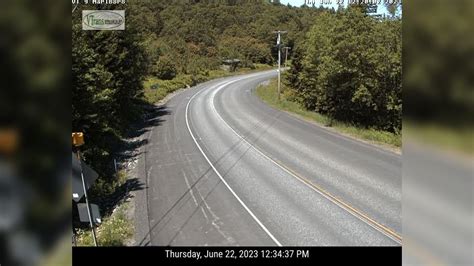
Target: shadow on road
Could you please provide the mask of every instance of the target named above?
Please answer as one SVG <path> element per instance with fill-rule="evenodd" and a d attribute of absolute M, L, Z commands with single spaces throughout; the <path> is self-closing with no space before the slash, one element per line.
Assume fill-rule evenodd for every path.
<path fill-rule="evenodd" d="M 121 170 L 130 170 L 134 167 L 141 153 L 142 147 L 148 144 L 148 140 L 145 135 L 154 128 L 159 126 L 166 120 L 163 118 L 171 114 L 166 105 L 159 106 L 148 104 L 144 104 L 143 109 L 143 114 L 139 120 L 130 126 L 124 139 L 115 138 L 116 148 L 112 153 L 111 159 L 106 166 L 110 174 L 102 176 L 99 181 L 104 182 L 99 186 L 101 191 L 94 191 L 95 187 L 91 190 L 90 197 L 93 202 L 99 205 L 101 216 L 106 217 L 110 216 L 116 207 L 122 203 L 133 197 L 133 191 L 145 190 L 146 184 L 136 177 L 129 177 L 122 185 L 117 185 Z M 81 228 L 87 226 L 82 223 L 76 222 L 74 227 Z M 116 166 L 119 173 L 115 173 Z M 77 218 L 77 213 L 72 215 Z M 115 159 L 118 165 L 115 165 L 114 159 Z"/>
<path fill-rule="evenodd" d="M 206 175 L 213 171 L 212 167 L 209 166 L 203 174 L 195 181 L 189 187 L 159 219 L 155 223 L 144 237 L 138 244 L 140 246 L 147 246 L 152 245 L 152 232 L 157 234 L 164 230 L 173 217 L 172 212 L 176 213 L 180 211 L 192 197 L 191 192 Z M 268 121 L 271 123 L 257 123 L 242 135 L 243 139 L 240 139 L 235 143 L 223 154 L 216 160 L 211 163 L 217 167 L 218 167 L 221 162 L 230 154 L 240 146 L 245 140 L 251 143 L 256 142 L 264 136 L 267 132 L 278 120 L 282 113 L 280 113 Z M 168 243 L 169 246 L 174 241 L 181 231 L 184 228 L 206 200 L 222 181 L 219 179 L 212 188 L 197 205 L 193 212 L 188 217 L 172 237 Z M 229 173 L 246 154 L 253 147 L 248 146 L 235 162 L 222 174 L 222 178 L 225 178 Z M 248 133 L 259 130 L 259 128 L 263 130 L 252 140 L 248 139 Z M 154 231 L 161 223 L 162 225 L 155 233 Z M 178 207 L 178 206 L 181 201 L 183 203 Z M 162 223 L 166 218 L 166 222 Z M 145 242 L 148 239 L 149 237 L 149 241 Z"/>
<path fill-rule="evenodd" d="M 144 108 L 144 114 L 139 122 L 131 126 L 128 134 L 127 135 L 126 139 L 118 152 L 121 156 L 120 155 L 120 160 L 124 161 L 132 159 L 137 156 L 141 154 L 139 151 L 141 147 L 148 144 L 148 139 L 144 136 L 155 127 L 159 126 L 165 121 L 164 117 L 171 115 L 171 111 L 165 105 L 159 106 L 147 104 Z"/>

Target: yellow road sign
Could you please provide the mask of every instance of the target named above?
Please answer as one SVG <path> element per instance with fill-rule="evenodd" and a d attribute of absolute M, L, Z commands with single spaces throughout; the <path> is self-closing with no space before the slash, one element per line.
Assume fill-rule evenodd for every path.
<path fill-rule="evenodd" d="M 84 136 L 82 132 L 76 132 L 72 133 L 72 142 L 73 146 L 74 146 L 78 147 L 83 145 L 84 143 Z"/>

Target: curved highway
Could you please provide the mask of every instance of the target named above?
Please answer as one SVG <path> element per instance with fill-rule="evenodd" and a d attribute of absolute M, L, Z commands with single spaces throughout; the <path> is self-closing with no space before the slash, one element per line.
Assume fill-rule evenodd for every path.
<path fill-rule="evenodd" d="M 304 245 L 355 246 L 389 246 L 401 244 L 401 161 L 400 155 L 340 135 L 267 106 L 254 95 L 253 91 L 258 84 L 277 76 L 274 70 L 210 81 L 179 93 L 156 111 L 157 115 L 150 120 L 151 125 L 144 136 L 148 142 L 143 148 L 139 161 L 140 177 L 147 187 L 138 194 L 136 202 L 136 240 L 139 245 L 271 245 L 296 246 Z"/>

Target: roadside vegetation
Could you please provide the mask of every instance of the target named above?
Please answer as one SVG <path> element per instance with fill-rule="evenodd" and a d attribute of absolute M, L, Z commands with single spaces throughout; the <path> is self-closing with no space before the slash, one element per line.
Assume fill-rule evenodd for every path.
<path fill-rule="evenodd" d="M 360 127 L 371 128 L 400 135 L 402 126 L 402 37 L 401 18 L 393 17 L 382 19 L 375 18 L 367 15 L 361 6 L 352 6 L 336 13 L 324 12 L 315 18 L 314 25 L 308 32 L 304 41 L 297 46 L 293 55 L 291 68 L 286 74 L 284 81 L 294 95 L 294 99 L 307 109 L 326 116 L 334 120 L 356 125 Z"/>
<path fill-rule="evenodd" d="M 124 145 L 123 140 L 129 134 L 130 124 L 140 120 L 148 109 L 146 105 L 160 101 L 168 94 L 182 88 L 215 78 L 251 70 L 270 68 L 275 64 L 277 52 L 274 29 L 284 29 L 289 31 L 284 38 L 286 45 L 291 46 L 303 40 L 315 17 L 326 9 L 313 7 L 295 8 L 264 0 L 258 1 L 228 0 L 217 3 L 177 1 L 143 1 L 133 0 L 124 5 L 103 5 L 104 9 L 127 9 L 127 31 L 83 31 L 81 27 L 81 9 L 95 9 L 92 5 L 81 5 L 73 15 L 72 42 L 72 130 L 84 132 L 86 143 L 82 148 L 85 160 L 100 174 L 100 178 L 112 182 L 113 167 L 112 160 L 117 158 Z M 225 60 L 239 60 L 235 72 L 222 70 Z"/>
<path fill-rule="evenodd" d="M 126 212 L 129 207 L 127 203 L 121 205 L 109 216 L 105 218 L 100 226 L 96 229 L 96 233 L 97 241 L 99 246 L 125 246 L 127 241 L 133 236 L 133 227 L 131 223 L 127 217 Z M 89 228 L 84 230 L 80 230 L 78 234 L 77 243 L 78 246 L 93 246 L 94 244 L 91 232 Z"/>
<path fill-rule="evenodd" d="M 211 3 L 204 1 L 145 1 L 133 0 L 124 5 L 102 5 L 103 9 L 127 9 L 127 31 L 83 31 L 81 24 L 81 10 L 96 9 L 95 5 L 80 5 L 73 14 L 72 39 L 72 132 L 84 132 L 85 144 L 81 149 L 85 161 L 101 175 L 92 189 L 99 198 L 106 198 L 112 191 L 117 181 L 114 172 L 113 160 L 121 158 L 121 153 L 128 147 L 125 140 L 130 134 L 130 125 L 143 119 L 145 113 L 150 110 L 149 105 L 157 102 L 176 90 L 215 78 L 273 67 L 276 61 L 277 49 L 275 45 L 274 29 L 285 29 L 289 32 L 284 41 L 290 46 L 304 38 L 304 33 L 308 31 L 314 18 L 324 10 L 316 7 L 294 8 L 263 0 L 259 1 L 228 0 Z M 223 70 L 225 60 L 239 60 L 234 72 Z"/>
<path fill-rule="evenodd" d="M 205 75 L 200 75 L 196 76 L 181 74 L 177 76 L 171 80 L 165 80 L 157 78 L 152 76 L 147 78 L 144 83 L 144 90 L 145 98 L 148 103 L 153 104 L 158 102 L 165 98 L 168 94 L 172 93 L 180 89 L 185 88 L 189 86 L 193 86 L 199 83 L 222 77 L 233 75 L 242 74 L 272 69 L 272 66 L 265 64 L 256 64 L 251 68 L 241 68 L 234 72 L 230 72 L 226 70 L 211 70 L 206 72 Z"/>
<path fill-rule="evenodd" d="M 115 175 L 108 179 L 104 178 L 99 179 L 91 188 L 89 192 L 90 201 L 99 205 L 103 220 L 101 224 L 96 227 L 96 236 L 100 246 L 125 246 L 130 239 L 133 233 L 133 227 L 132 223 L 127 217 L 128 204 L 127 200 L 129 189 L 127 181 L 129 181 L 125 170 L 121 170 Z M 84 223 L 74 225 L 79 229 L 77 233 L 77 246 L 94 246 L 91 232 L 88 224 Z"/>
<path fill-rule="evenodd" d="M 108 239 L 108 228 L 124 234 L 129 231 L 124 229 L 125 223 L 122 216 L 115 217 L 110 211 L 116 209 L 121 202 L 114 199 L 123 187 L 123 177 L 115 174 L 113 161 L 122 157 L 124 150 L 131 149 L 126 140 L 130 134 L 131 125 L 140 121 L 149 110 L 149 105 L 157 102 L 176 90 L 218 77 L 271 68 L 276 61 L 275 35 L 271 32 L 276 29 L 288 29 L 289 33 L 285 40 L 291 45 L 301 39 L 310 27 L 313 17 L 322 11 L 318 8 L 292 8 L 267 1 L 251 1 L 229 0 L 216 3 L 177 1 L 143 1 L 133 0 L 124 5 L 102 5 L 103 9 L 127 9 L 127 31 L 83 31 L 81 27 L 81 10 L 96 9 L 94 5 L 80 5 L 73 14 L 72 39 L 72 132 L 84 132 L 85 144 L 81 149 L 85 161 L 99 173 L 99 178 L 91 189 L 91 201 L 98 204 L 103 214 L 104 223 L 99 227 L 99 242 L 106 244 L 119 244 L 118 240 Z M 225 61 L 238 59 L 235 71 L 222 70 Z M 83 244 L 91 244 L 85 231 Z"/>
<path fill-rule="evenodd" d="M 401 128 L 401 61 L 400 19 L 375 19 L 364 13 L 364 8 L 350 8 L 346 11 L 307 6 L 296 8 L 265 0 L 258 1 L 236 0 L 214 1 L 147 1 L 131 0 L 125 5 L 102 5 L 103 9 L 127 9 L 127 31 L 83 31 L 81 27 L 81 10 L 96 9 L 94 5 L 80 5 L 73 14 L 72 37 L 72 132 L 84 132 L 85 144 L 81 149 L 85 161 L 101 175 L 91 192 L 101 209 L 116 209 L 105 200 L 116 194 L 123 180 L 115 174 L 113 160 L 122 157 L 124 150 L 131 149 L 125 140 L 132 134 L 131 125 L 143 119 L 145 113 L 151 111 L 150 105 L 160 101 L 170 93 L 214 78 L 271 68 L 276 64 L 278 51 L 274 30 L 285 30 L 289 32 L 282 37 L 284 45 L 291 48 L 288 58 L 292 64 L 285 82 L 291 90 L 291 99 L 288 104 L 297 103 L 310 113 L 318 114 L 349 125 L 355 124 L 359 128 L 372 128 L 357 134 L 367 134 L 366 138 L 382 138 L 382 134 L 374 133 L 380 130 L 388 132 L 386 138 L 393 134 L 398 135 Z M 110 226 L 123 228 L 122 219 L 115 220 L 107 210 L 103 221 L 110 221 Z M 229 61 L 238 62 L 235 72 L 222 69 Z M 106 232 L 108 223 L 103 223 L 100 230 Z M 125 234 L 128 230 L 116 229 Z M 113 205 L 121 201 L 111 201 Z M 106 243 L 119 243 L 112 240 Z"/>
<path fill-rule="evenodd" d="M 299 103 L 295 98 L 294 92 L 289 88 L 285 86 L 282 87 L 282 93 L 280 101 L 278 101 L 277 86 L 277 79 L 272 79 L 268 84 L 257 87 L 255 91 L 256 95 L 263 101 L 273 107 L 293 114 L 302 119 L 314 122 L 324 127 L 329 127 L 340 133 L 371 142 L 372 143 L 378 144 L 399 150 L 401 148 L 402 138 L 401 134 L 397 134 L 373 128 L 363 127 L 346 122 L 339 121 L 322 114 L 306 109 L 303 104 Z"/>
<path fill-rule="evenodd" d="M 396 10 L 392 9 L 392 16 L 381 18 L 370 17 L 363 6 L 350 6 L 337 12 L 324 11 L 314 19 L 314 25 L 306 34 L 304 39 L 295 46 L 290 69 L 282 76 L 285 87 L 281 102 L 277 101 L 276 89 L 273 81 L 269 86 L 259 88 L 256 93 L 272 106 L 301 116 L 355 137 L 381 144 L 386 144 L 399 149 L 401 145 L 402 113 L 402 62 L 401 17 L 395 16 Z"/>

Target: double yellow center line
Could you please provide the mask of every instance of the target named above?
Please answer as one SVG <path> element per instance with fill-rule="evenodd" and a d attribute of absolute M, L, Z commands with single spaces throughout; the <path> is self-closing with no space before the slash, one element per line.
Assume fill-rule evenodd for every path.
<path fill-rule="evenodd" d="M 376 221 L 365 214 L 361 211 L 355 208 L 336 197 L 319 186 L 284 165 L 280 162 L 278 162 L 272 159 L 276 163 L 282 168 L 293 176 L 297 179 L 317 192 L 329 200 L 350 213 L 366 223 L 378 231 L 382 233 L 390 238 L 399 244 L 402 244 L 402 237 L 396 232 L 392 229 Z"/>
<path fill-rule="evenodd" d="M 401 245 L 402 243 L 402 237 L 396 232 L 392 229 L 376 221 L 365 214 L 361 211 L 343 201 L 309 180 L 278 161 L 269 156 L 252 144 L 244 137 L 234 130 L 222 117 L 217 111 L 214 104 L 214 98 L 218 91 L 230 84 L 240 80 L 235 80 L 224 84 L 220 86 L 213 92 L 211 102 L 212 102 L 211 106 L 213 110 L 229 129 L 234 132 L 237 136 L 263 156 L 265 157 L 295 178 L 309 187 L 330 201 L 337 205 L 365 223 L 393 240 Z"/>

